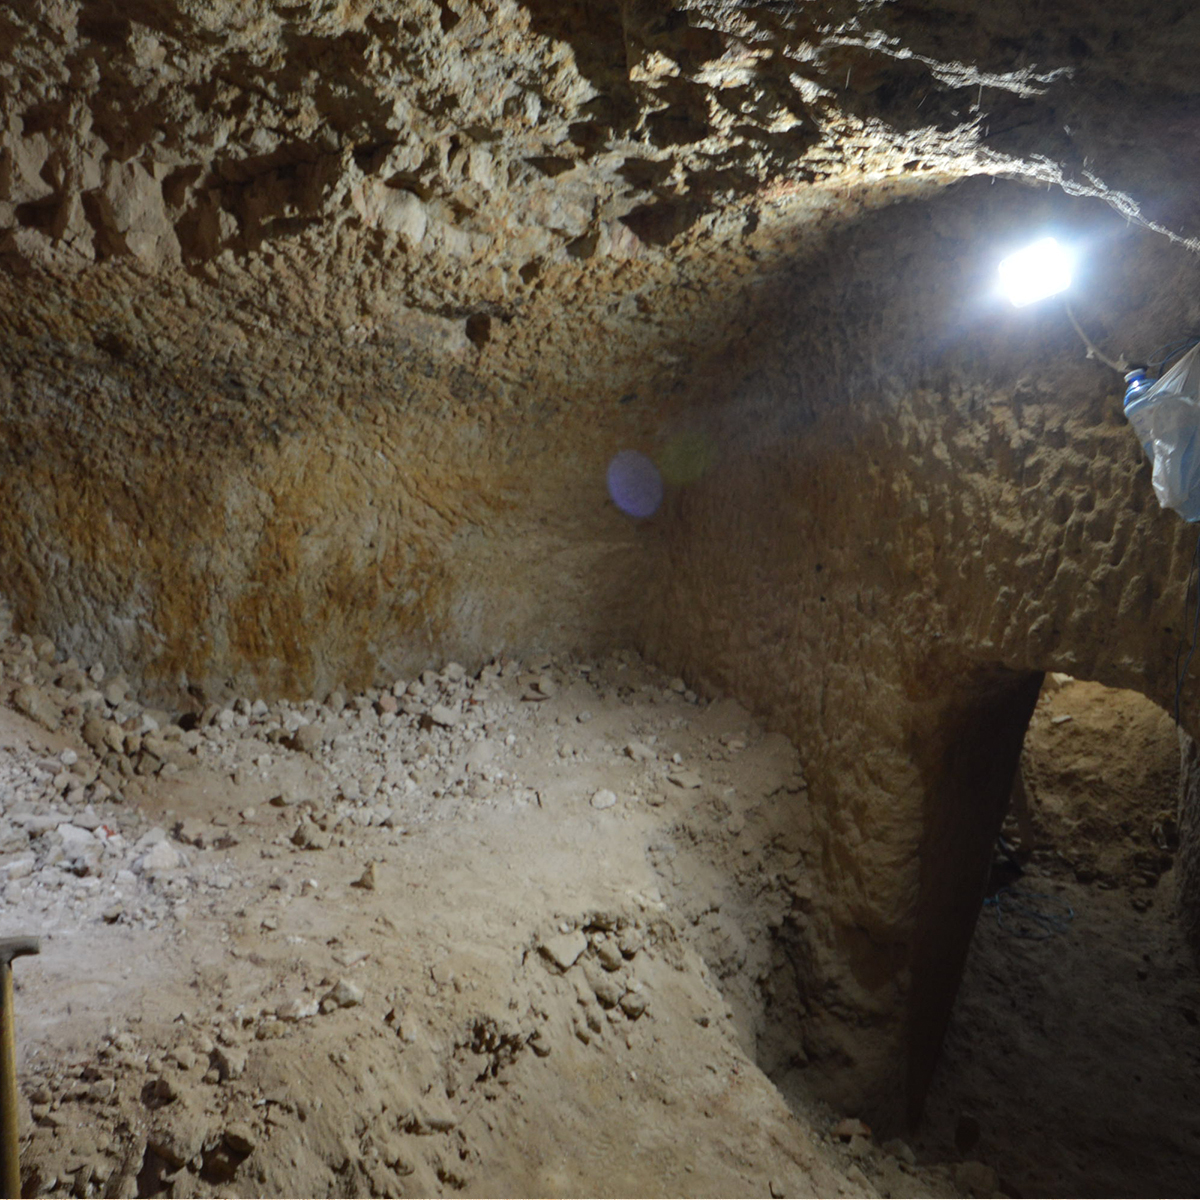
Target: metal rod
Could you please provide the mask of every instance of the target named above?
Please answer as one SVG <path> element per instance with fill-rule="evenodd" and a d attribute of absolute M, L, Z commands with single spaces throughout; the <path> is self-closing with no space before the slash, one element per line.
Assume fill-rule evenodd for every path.
<path fill-rule="evenodd" d="M 24 936 L 0 939 L 0 1189 L 4 1197 L 19 1200 L 22 1192 L 19 1160 L 19 1100 L 16 1075 L 16 1054 L 12 962 L 13 957 L 40 953 L 40 938 Z"/>
<path fill-rule="evenodd" d="M 21 1192 L 19 1156 L 18 1102 L 16 1078 L 16 1061 L 12 966 L 10 961 L 0 961 L 0 1189 L 5 1197 L 19 1199 Z"/>

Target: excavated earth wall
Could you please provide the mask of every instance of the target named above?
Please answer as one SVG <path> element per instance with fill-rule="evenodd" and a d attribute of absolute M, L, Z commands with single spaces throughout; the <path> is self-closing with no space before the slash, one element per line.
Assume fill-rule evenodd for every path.
<path fill-rule="evenodd" d="M 504 646 L 572 645 L 630 636 L 629 576 L 638 568 L 629 525 L 604 507 L 603 456 L 647 435 L 646 407 L 619 406 L 612 380 L 635 386 L 632 369 L 613 362 L 602 392 L 589 363 L 564 388 L 538 370 L 535 347 L 562 336 L 544 319 L 526 330 L 527 378 L 518 379 L 471 346 L 458 322 L 401 311 L 386 314 L 387 331 L 359 345 L 329 324 L 294 327 L 310 301 L 303 279 L 276 272 L 265 296 L 239 296 L 225 317 L 215 294 L 178 275 L 149 282 L 111 274 L 95 295 L 60 294 L 12 305 L 22 330 L 10 342 L 22 364 L 11 376 L 4 503 L 25 518 L 0 534 L 11 594 L 25 622 L 54 627 L 72 651 L 129 662 L 163 695 L 216 695 L 227 686 L 265 694 L 320 695 L 458 655 L 475 663 Z M 146 293 L 122 327 L 122 347 L 97 346 L 93 338 L 133 286 Z"/>
<path fill-rule="evenodd" d="M 798 951 L 822 981 L 803 1037 L 806 1056 L 829 1066 L 828 1092 L 850 1105 L 880 1094 L 908 1097 L 906 1113 L 891 1101 L 870 1103 L 876 1119 L 895 1123 L 918 1114 L 983 891 L 1025 729 L 1044 671 L 1055 670 L 1141 691 L 1170 711 L 1196 532 L 1155 502 L 1140 445 L 1121 415 L 1119 375 L 1087 361 L 1061 307 L 1013 317 L 987 297 L 986 250 L 1023 224 L 1054 219 L 1038 199 L 997 198 L 998 188 L 969 183 L 944 199 L 865 222 L 780 286 L 767 307 L 784 317 L 739 357 L 730 379 L 703 389 L 720 464 L 679 498 L 668 529 L 648 643 L 651 655 L 694 680 L 744 696 L 801 744 L 814 795 L 819 861 L 830 903 L 823 917 L 796 930 Z M 1194 322 L 1195 263 L 1096 210 L 1064 217 L 1104 257 L 1106 276 L 1089 280 L 1089 316 L 1130 351 Z M 1188 728 L 1197 721 L 1195 688 L 1185 688 L 1181 717 Z"/>
<path fill-rule="evenodd" d="M 1134 20 L 1117 4 L 1017 13 L 1036 36 L 1014 40 L 1008 9 L 706 4 L 329 4 L 298 12 L 280 5 L 45 3 L 0 6 L 0 583 L 22 629 L 49 634 L 65 652 L 122 665 L 151 697 L 197 708 L 220 695 L 323 696 L 453 659 L 475 666 L 493 654 L 638 645 L 695 685 L 732 691 L 799 744 L 811 782 L 821 898 L 782 932 L 804 994 L 793 1048 L 828 1095 L 889 1125 L 917 1112 L 944 1027 L 1040 673 L 1054 669 L 1141 691 L 1169 708 L 1192 534 L 1155 504 L 1138 444 L 1119 417 L 1119 378 L 1089 361 L 1057 305 L 1012 315 L 987 296 L 998 248 L 1054 222 L 1084 239 L 1090 263 L 1079 316 L 1109 349 L 1141 354 L 1196 328 L 1196 269 L 1188 243 L 1195 187 L 1154 187 L 1175 167 L 1192 84 L 1174 49 L 1200 18 L 1182 5 Z M 607 502 L 605 464 L 625 447 L 659 457 L 669 482 L 662 512 L 638 524 Z M 1084 201 L 995 179 L 1058 183 Z"/>

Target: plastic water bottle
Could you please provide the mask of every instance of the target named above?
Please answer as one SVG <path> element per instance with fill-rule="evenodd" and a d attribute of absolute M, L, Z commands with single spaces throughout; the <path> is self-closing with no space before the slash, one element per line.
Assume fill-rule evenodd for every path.
<path fill-rule="evenodd" d="M 1145 367 L 1139 366 L 1134 366 L 1126 373 L 1125 377 L 1127 388 L 1124 399 L 1124 405 L 1127 411 L 1132 403 L 1152 387 L 1155 380 L 1149 376 Z"/>
<path fill-rule="evenodd" d="M 1152 424 L 1147 413 L 1143 411 L 1147 405 L 1138 402 L 1144 400 L 1156 381 L 1149 376 L 1145 367 L 1138 365 L 1132 367 L 1125 375 L 1127 389 L 1124 398 L 1124 413 L 1136 432 L 1151 463 L 1155 461 L 1154 439 L 1152 433 Z"/>

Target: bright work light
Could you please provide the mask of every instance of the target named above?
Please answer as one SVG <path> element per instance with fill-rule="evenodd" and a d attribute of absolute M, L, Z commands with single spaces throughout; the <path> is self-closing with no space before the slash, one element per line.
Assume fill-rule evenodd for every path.
<path fill-rule="evenodd" d="M 1072 257 L 1053 237 L 1045 237 L 1004 259 L 998 266 L 1002 290 L 1014 306 L 1021 307 L 1061 292 L 1070 287 L 1072 280 Z"/>

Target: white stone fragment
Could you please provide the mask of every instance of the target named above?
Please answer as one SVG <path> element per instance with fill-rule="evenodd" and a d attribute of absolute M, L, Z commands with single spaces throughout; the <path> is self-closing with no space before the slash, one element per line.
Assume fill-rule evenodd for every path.
<path fill-rule="evenodd" d="M 575 963 L 586 949 L 588 944 L 586 936 L 580 931 L 576 930 L 552 937 L 542 944 L 541 951 L 555 963 L 561 970 L 566 971 Z"/>

